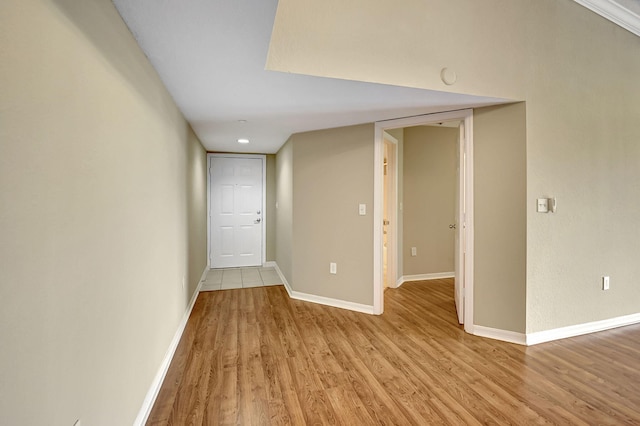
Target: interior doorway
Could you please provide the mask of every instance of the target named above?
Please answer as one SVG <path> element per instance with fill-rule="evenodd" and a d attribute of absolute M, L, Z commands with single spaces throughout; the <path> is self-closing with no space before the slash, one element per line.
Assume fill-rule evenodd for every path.
<path fill-rule="evenodd" d="M 381 314 L 384 309 L 384 296 L 385 282 L 394 288 L 396 283 L 390 284 L 388 267 L 392 261 L 398 265 L 401 259 L 398 241 L 402 237 L 396 233 L 390 233 L 386 222 L 389 212 L 388 192 L 389 180 L 385 177 L 389 164 L 388 146 L 385 135 L 387 130 L 417 126 L 430 125 L 446 122 L 458 127 L 459 135 L 457 146 L 456 195 L 456 212 L 454 221 L 451 225 L 455 231 L 455 298 L 459 321 L 463 323 L 467 332 L 473 333 L 473 172 L 473 115 L 471 109 L 451 112 L 432 114 L 402 119 L 385 121 L 376 123 L 374 189 L 374 314 Z M 394 213 L 399 214 L 402 206 L 396 203 Z M 393 184 L 397 192 L 397 177 Z"/>

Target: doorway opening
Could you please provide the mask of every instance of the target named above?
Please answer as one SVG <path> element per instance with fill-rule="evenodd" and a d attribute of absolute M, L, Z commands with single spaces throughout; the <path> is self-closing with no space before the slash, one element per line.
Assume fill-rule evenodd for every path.
<path fill-rule="evenodd" d="M 458 136 L 456 146 L 455 212 L 452 223 L 448 223 L 448 231 L 454 233 L 455 302 L 459 321 L 468 333 L 473 333 L 473 149 L 473 110 L 462 110 L 432 114 L 401 119 L 377 122 L 375 127 L 374 210 L 374 314 L 382 314 L 384 309 L 384 296 L 385 282 L 390 287 L 395 287 L 403 282 L 403 270 L 402 265 L 403 253 L 401 232 L 396 231 L 403 220 L 390 221 L 393 213 L 394 219 L 403 217 L 402 205 L 398 203 L 398 167 L 394 164 L 394 179 L 392 183 L 388 177 L 390 172 L 389 151 L 391 145 L 388 140 L 389 131 L 418 126 L 439 125 L 444 122 L 449 127 L 458 127 Z M 396 139 L 394 153 L 398 153 L 398 144 Z M 395 266 L 394 271 L 389 270 L 391 263 Z M 393 192 L 394 196 L 388 196 Z"/>

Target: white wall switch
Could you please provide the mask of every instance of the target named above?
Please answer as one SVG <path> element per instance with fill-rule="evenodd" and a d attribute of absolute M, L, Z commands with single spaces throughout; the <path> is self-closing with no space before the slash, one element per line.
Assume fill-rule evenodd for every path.
<path fill-rule="evenodd" d="M 417 248 L 415 247 L 411 247 L 411 256 L 413 257 L 417 256 Z"/>
<path fill-rule="evenodd" d="M 337 264 L 332 262 L 331 264 L 330 262 L 330 274 L 337 274 Z"/>
<path fill-rule="evenodd" d="M 610 277 L 608 276 L 604 276 L 602 279 L 602 288 L 604 291 L 609 290 L 610 286 Z"/>
<path fill-rule="evenodd" d="M 541 199 L 537 199 L 537 212 L 542 213 L 548 213 L 549 211 L 549 199 L 547 198 L 539 198 Z"/>
<path fill-rule="evenodd" d="M 359 204 L 359 215 L 363 216 L 366 215 L 366 204 Z"/>

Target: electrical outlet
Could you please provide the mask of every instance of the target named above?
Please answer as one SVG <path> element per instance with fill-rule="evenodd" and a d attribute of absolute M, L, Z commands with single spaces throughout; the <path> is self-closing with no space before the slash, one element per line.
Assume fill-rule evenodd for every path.
<path fill-rule="evenodd" d="M 337 274 L 337 264 L 332 262 L 331 264 L 330 262 L 330 274 Z"/>
<path fill-rule="evenodd" d="M 604 291 L 609 290 L 610 286 L 610 277 L 608 276 L 603 276 L 602 279 L 602 290 Z"/>
<path fill-rule="evenodd" d="M 417 256 L 417 248 L 415 247 L 411 247 L 411 256 L 413 257 Z"/>

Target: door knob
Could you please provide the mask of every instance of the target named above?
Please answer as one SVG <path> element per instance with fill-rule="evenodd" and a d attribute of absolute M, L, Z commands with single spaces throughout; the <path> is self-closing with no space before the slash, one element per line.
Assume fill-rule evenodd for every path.
<path fill-rule="evenodd" d="M 456 224 L 450 224 L 449 227 L 449 229 L 456 229 Z"/>
<path fill-rule="evenodd" d="M 261 212 L 259 209 L 256 214 L 261 214 Z"/>

